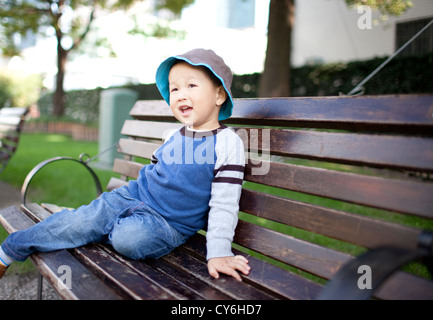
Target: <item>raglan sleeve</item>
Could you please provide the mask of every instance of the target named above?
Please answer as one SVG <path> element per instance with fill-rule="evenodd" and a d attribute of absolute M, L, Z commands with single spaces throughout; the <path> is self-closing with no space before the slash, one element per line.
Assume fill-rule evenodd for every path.
<path fill-rule="evenodd" d="M 241 194 L 244 172 L 245 163 L 244 146 L 242 141 L 236 133 L 227 127 L 224 132 L 219 134 L 216 142 L 215 149 L 217 160 L 215 165 L 214 178 L 212 182 L 211 196 L 209 204 L 210 209 L 208 219 L 208 225 L 206 237 L 207 243 L 207 260 L 218 257 L 233 256 L 231 245 L 238 220 L 239 202 Z"/>

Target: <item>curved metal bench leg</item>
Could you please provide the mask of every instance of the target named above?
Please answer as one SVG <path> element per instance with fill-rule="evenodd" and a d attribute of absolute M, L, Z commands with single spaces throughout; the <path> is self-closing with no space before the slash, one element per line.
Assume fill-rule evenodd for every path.
<path fill-rule="evenodd" d="M 79 155 L 79 159 L 75 159 L 70 157 L 56 157 L 48 159 L 40 163 L 33 168 L 26 177 L 21 190 L 21 201 L 22 205 L 26 205 L 26 198 L 27 192 L 31 182 L 36 175 L 41 169 L 50 164 L 54 162 L 66 160 L 76 162 L 82 164 L 88 171 L 91 175 L 95 183 L 98 198 L 102 193 L 102 189 L 101 184 L 96 174 L 88 165 L 90 157 L 84 153 Z M 42 300 L 43 278 L 41 274 L 38 275 L 37 296 L 37 300 Z M 84 157 L 87 157 L 88 161 L 84 161 Z"/>
<path fill-rule="evenodd" d="M 392 247 L 381 247 L 370 250 L 343 266 L 340 270 L 328 283 L 316 299 L 318 300 L 362 300 L 369 299 L 378 287 L 383 283 L 396 271 L 406 264 L 417 259 L 422 259 L 429 271 L 433 276 L 433 233 L 426 230 L 420 234 L 418 241 L 418 249 L 414 250 Z M 365 289 L 360 288 L 357 280 L 360 276 L 358 272 L 360 266 L 366 266 L 370 267 L 372 271 L 371 288 Z"/>
<path fill-rule="evenodd" d="M 39 272 L 38 276 L 37 293 L 37 300 L 42 300 L 43 283 L 43 277 Z"/>
<path fill-rule="evenodd" d="M 56 157 L 48 159 L 40 163 L 33 168 L 26 177 L 23 184 L 21 191 L 21 202 L 24 206 L 26 203 L 26 198 L 28 189 L 30 184 L 32 180 L 39 171 L 47 165 L 58 161 L 67 160 L 79 163 L 83 165 L 88 171 L 91 175 L 95 183 L 97 191 L 97 196 L 100 196 L 102 193 L 102 188 L 99 180 L 96 174 L 93 169 L 88 166 L 88 161 L 84 161 L 83 158 L 85 157 L 89 158 L 89 156 L 83 153 L 79 157 L 79 159 L 75 159 L 70 157 Z"/>

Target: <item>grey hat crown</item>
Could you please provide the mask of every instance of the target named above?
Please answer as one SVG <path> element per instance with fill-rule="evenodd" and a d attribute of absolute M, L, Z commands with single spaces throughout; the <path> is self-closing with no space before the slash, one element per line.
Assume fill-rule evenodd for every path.
<path fill-rule="evenodd" d="M 233 75 L 230 68 L 226 64 L 223 59 L 212 50 L 200 49 L 194 49 L 183 54 L 171 57 L 162 62 L 157 71 L 156 76 L 156 84 L 164 100 L 169 104 L 169 90 L 168 77 L 170 69 L 176 60 L 182 60 L 194 66 L 203 66 L 209 69 L 221 82 L 228 95 L 228 97 L 222 106 L 219 115 L 219 120 L 225 120 L 231 116 L 233 107 L 233 100 L 231 90 L 231 86 L 233 78 Z"/>

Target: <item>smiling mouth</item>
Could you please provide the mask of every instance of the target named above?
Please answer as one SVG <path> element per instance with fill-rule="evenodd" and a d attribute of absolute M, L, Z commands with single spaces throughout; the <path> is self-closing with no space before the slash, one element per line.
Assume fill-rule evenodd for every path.
<path fill-rule="evenodd" d="M 185 116 L 190 114 L 192 112 L 193 108 L 189 106 L 183 106 L 179 107 L 179 109 L 182 114 L 183 115 Z"/>

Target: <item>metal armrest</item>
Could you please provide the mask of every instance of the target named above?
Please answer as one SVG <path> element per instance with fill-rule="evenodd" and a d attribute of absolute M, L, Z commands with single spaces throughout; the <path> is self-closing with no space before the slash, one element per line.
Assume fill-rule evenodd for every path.
<path fill-rule="evenodd" d="M 82 164 L 88 171 L 91 175 L 95 183 L 97 191 L 97 196 L 100 196 L 102 193 L 102 189 L 101 184 L 98 178 L 93 169 L 88 166 L 88 162 L 91 160 L 88 154 L 83 153 L 79 155 L 79 159 L 75 159 L 70 157 L 56 157 L 48 159 L 40 163 L 33 168 L 26 177 L 21 190 L 21 201 L 24 206 L 26 203 L 26 197 L 29 186 L 32 180 L 39 171 L 44 167 L 51 163 L 59 161 L 66 160 L 73 161 Z M 84 157 L 87 157 L 87 161 L 83 160 Z"/>
<path fill-rule="evenodd" d="M 431 274 L 433 274 L 433 233 L 425 230 L 420 236 L 418 240 L 418 249 L 412 250 L 394 247 L 381 247 L 370 250 L 343 266 L 337 273 L 328 283 L 316 299 L 320 300 L 360 300 L 369 299 L 380 285 L 390 276 L 404 265 L 416 259 L 423 259 Z M 367 290 L 360 288 L 358 283 L 360 276 L 359 269 L 362 265 L 371 268 L 371 287 Z"/>

